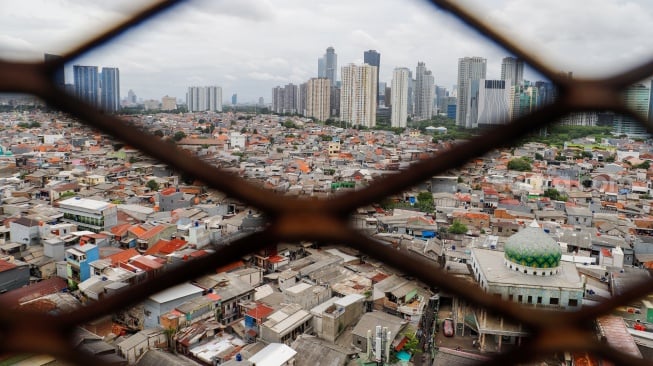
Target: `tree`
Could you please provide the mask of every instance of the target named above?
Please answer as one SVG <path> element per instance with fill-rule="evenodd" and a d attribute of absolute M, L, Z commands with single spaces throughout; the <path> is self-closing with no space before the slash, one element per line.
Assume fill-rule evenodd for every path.
<path fill-rule="evenodd" d="M 592 152 L 588 151 L 582 151 L 581 153 L 581 157 L 591 159 L 593 156 Z"/>
<path fill-rule="evenodd" d="M 634 168 L 639 169 L 643 169 L 648 170 L 650 167 L 650 162 L 647 160 L 642 163 L 634 166 Z"/>
<path fill-rule="evenodd" d="M 568 197 L 565 195 L 560 193 L 557 189 L 553 188 L 548 188 L 543 194 L 544 197 L 548 197 L 552 200 L 561 201 L 567 201 Z"/>
<path fill-rule="evenodd" d="M 158 191 L 159 189 L 159 185 L 153 178 L 146 183 L 146 186 L 152 191 Z"/>
<path fill-rule="evenodd" d="M 178 142 L 183 139 L 187 136 L 183 131 L 177 131 L 173 136 L 173 140 L 176 142 Z"/>
<path fill-rule="evenodd" d="M 297 126 L 292 120 L 288 119 L 283 124 L 284 127 L 291 129 L 296 129 L 297 127 Z"/>
<path fill-rule="evenodd" d="M 524 171 L 531 171 L 531 165 L 526 159 L 522 158 L 515 158 L 517 159 L 512 159 L 508 164 L 508 166 L 507 166 L 509 170 Z"/>
<path fill-rule="evenodd" d="M 430 213 L 434 211 L 434 204 L 433 197 L 432 193 L 425 191 L 424 192 L 420 192 L 417 197 L 417 207 L 421 210 L 419 211 Z"/>
<path fill-rule="evenodd" d="M 544 159 L 543 155 L 537 152 L 536 152 L 534 156 L 535 158 L 535 160 L 539 160 L 540 161 L 544 160 Z"/>
<path fill-rule="evenodd" d="M 454 220 L 453 224 L 448 228 L 448 232 L 454 234 L 465 234 L 468 230 L 467 226 L 463 224 L 459 221 L 458 220 Z"/>

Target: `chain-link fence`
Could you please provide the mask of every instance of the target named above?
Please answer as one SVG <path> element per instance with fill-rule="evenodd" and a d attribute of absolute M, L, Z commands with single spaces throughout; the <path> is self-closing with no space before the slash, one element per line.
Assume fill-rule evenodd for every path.
<path fill-rule="evenodd" d="M 529 115 L 490 129 L 485 133 L 436 156 L 416 163 L 402 173 L 381 178 L 365 189 L 326 200 L 304 200 L 274 194 L 225 171 L 209 165 L 114 117 L 107 115 L 63 92 L 54 85 L 52 75 L 62 65 L 107 42 L 136 25 L 175 5 L 180 1 L 164 1 L 140 12 L 116 27 L 68 52 L 61 60 L 37 64 L 0 61 L 0 92 L 21 92 L 36 95 L 51 105 L 78 118 L 88 125 L 110 135 L 238 200 L 261 210 L 269 220 L 265 229 L 221 247 L 213 254 L 194 260 L 192 264 L 169 270 L 152 279 L 71 313 L 55 316 L 8 310 L 0 311 L 0 352 L 42 352 L 81 364 L 102 364 L 98 359 L 73 350 L 70 340 L 76 326 L 129 306 L 173 285 L 192 279 L 274 242 L 306 240 L 343 243 L 419 279 L 489 311 L 520 323 L 532 334 L 521 345 L 488 361 L 484 365 L 501 365 L 528 362 L 556 352 L 571 351 L 586 351 L 620 365 L 645 365 L 649 363 L 630 356 L 599 341 L 592 330 L 594 319 L 653 291 L 653 280 L 636 284 L 621 294 L 592 307 L 586 307 L 577 312 L 550 312 L 523 307 L 479 291 L 476 286 L 446 274 L 427 260 L 405 255 L 387 246 L 380 244 L 350 227 L 349 216 L 359 207 L 380 201 L 389 195 L 400 192 L 445 171 L 460 166 L 468 160 L 505 145 L 570 113 L 594 110 L 609 110 L 631 116 L 644 124 L 649 132 L 653 130 L 644 118 L 624 104 L 620 95 L 628 86 L 653 74 L 653 59 L 619 75 L 596 80 L 572 80 L 559 75 L 552 66 L 544 63 L 455 1 L 432 0 L 433 4 L 457 17 L 528 64 L 557 85 L 559 96 L 555 102 Z"/>

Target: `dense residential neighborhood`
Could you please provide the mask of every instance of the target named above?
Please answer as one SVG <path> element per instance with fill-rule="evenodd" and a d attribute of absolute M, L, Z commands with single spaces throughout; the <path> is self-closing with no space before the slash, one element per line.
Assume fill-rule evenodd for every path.
<path fill-rule="evenodd" d="M 318 365 L 412 364 L 417 365 L 469 365 L 517 345 L 530 335 L 527 330 L 437 288 L 433 288 L 341 243 L 269 243 L 265 249 L 234 261 L 214 272 L 156 294 L 139 304 L 80 327 L 77 331 L 78 349 L 117 365 Z M 653 256 L 652 174 L 653 148 L 650 140 L 635 140 L 620 136 L 586 136 L 557 145 L 531 141 L 494 151 L 374 205 L 358 208 L 351 223 L 384 245 L 432 262 L 433 266 L 478 285 L 479 289 L 525 306 L 557 311 L 574 311 L 624 292 L 633 283 L 652 280 Z M 0 211 L 4 225 L 0 227 L 0 303 L 10 308 L 59 314 L 75 310 L 212 252 L 234 238 L 263 228 L 266 216 L 259 212 L 96 131 L 65 115 L 33 109 L 0 113 Z M 409 165 L 452 148 L 459 141 L 447 138 L 447 128 L 422 124 L 406 129 L 357 129 L 335 123 L 321 124 L 304 117 L 236 112 L 123 115 L 126 120 L 208 162 L 282 195 L 325 199 L 364 188 L 383 175 L 398 174 Z M 653 296 L 649 296 L 596 320 L 597 336 L 635 357 L 653 359 Z M 583 365 L 595 356 L 574 351 L 545 360 L 547 364 Z M 15 354 L 26 362 L 46 365 L 57 361 L 51 357 Z"/>

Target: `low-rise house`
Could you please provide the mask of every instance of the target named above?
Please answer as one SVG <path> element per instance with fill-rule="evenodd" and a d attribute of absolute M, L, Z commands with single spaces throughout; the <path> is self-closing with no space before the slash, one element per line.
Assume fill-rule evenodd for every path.
<path fill-rule="evenodd" d="M 167 188 L 159 192 L 157 199 L 159 205 L 160 211 L 172 211 L 176 209 L 190 207 L 192 204 L 192 196 L 187 195 L 174 188 Z"/>
<path fill-rule="evenodd" d="M 181 343 L 185 343 L 185 339 L 190 341 L 187 354 L 197 360 L 210 365 L 221 365 L 235 357 L 246 344 L 241 339 L 232 335 L 224 333 L 219 333 L 212 339 L 205 341 L 212 336 L 211 333 L 215 333 L 215 325 L 211 325 L 204 334 L 200 333 L 190 334 L 180 339 Z M 195 339 L 202 339 L 204 337 L 204 342 L 191 342 Z"/>
<path fill-rule="evenodd" d="M 90 278 L 91 276 L 91 266 L 89 264 L 99 259 L 99 248 L 93 244 L 83 244 L 81 243 L 66 250 L 66 267 L 69 286 L 74 287 L 78 284 Z"/>
<path fill-rule="evenodd" d="M 305 335 L 300 335 L 291 346 L 297 353 L 294 366 L 312 366 L 320 364 L 328 360 L 328 366 L 345 366 L 357 353 L 350 348 L 341 347 L 331 342 L 322 340 L 313 336 Z"/>
<path fill-rule="evenodd" d="M 299 304 L 304 310 L 308 310 L 318 305 L 331 298 L 332 293 L 330 287 L 318 285 L 314 285 L 302 282 L 283 291 L 284 298 L 284 302 L 290 304 Z"/>
<path fill-rule="evenodd" d="M 143 302 L 144 320 L 144 326 L 147 328 L 154 328 L 160 326 L 160 316 L 165 313 L 196 297 L 200 297 L 203 293 L 203 289 L 197 286 L 188 283 L 184 283 L 173 287 L 172 287 L 151 296 Z"/>
<path fill-rule="evenodd" d="M 364 313 L 352 331 L 352 346 L 363 353 L 367 353 L 368 337 L 373 337 L 377 326 L 385 327 L 390 334 L 391 338 L 394 340 L 406 326 L 407 323 L 400 318 L 383 312 L 373 311 L 375 312 Z"/>
<path fill-rule="evenodd" d="M 0 293 L 20 288 L 29 284 L 30 282 L 30 269 L 28 264 L 22 261 L 16 260 L 11 261 L 5 260 L 0 260 Z"/>
<path fill-rule="evenodd" d="M 224 325 L 227 325 L 243 317 L 243 308 L 242 304 L 250 302 L 254 299 L 255 290 L 250 284 L 242 280 L 238 277 L 230 273 L 220 273 L 220 274 L 204 276 L 195 281 L 195 284 L 205 290 L 209 291 L 211 290 L 221 298 L 221 305 L 219 322 Z"/>
<path fill-rule="evenodd" d="M 40 228 L 43 224 L 36 220 L 34 220 L 27 218 L 23 217 L 10 222 L 10 237 L 12 241 L 17 243 L 29 245 L 36 245 L 40 243 L 41 235 Z"/>
<path fill-rule="evenodd" d="M 567 219 L 566 213 L 561 211 L 555 210 L 544 210 L 540 211 L 536 211 L 534 212 L 536 220 L 543 222 L 555 222 L 559 224 L 565 224 Z"/>
<path fill-rule="evenodd" d="M 572 225 L 576 225 L 588 227 L 591 227 L 593 223 L 593 213 L 586 207 L 570 207 L 566 207 L 567 220 L 567 224 Z"/>
<path fill-rule="evenodd" d="M 261 324 L 267 320 L 269 315 L 273 313 L 274 309 L 270 307 L 263 304 L 256 303 L 250 308 L 249 308 L 245 314 L 245 334 L 246 340 L 250 343 L 256 342 L 256 339 L 260 333 L 260 328 Z"/>
<path fill-rule="evenodd" d="M 294 361 L 297 352 L 287 345 L 278 343 L 271 343 L 247 360 L 253 365 L 264 366 L 291 366 L 295 364 Z"/>
<path fill-rule="evenodd" d="M 334 297 L 323 303 L 311 309 L 313 330 L 318 337 L 331 342 L 335 342 L 336 338 L 352 325 L 358 322 L 364 311 L 364 304 L 365 296 L 354 294 L 340 298 Z"/>
<path fill-rule="evenodd" d="M 76 224 L 79 229 L 85 229 L 97 233 L 103 231 L 107 231 L 117 224 L 117 210 L 115 205 L 110 203 L 86 198 L 75 197 L 58 202 L 59 210 L 64 214 L 63 221 L 69 223 Z"/>
<path fill-rule="evenodd" d="M 134 364 L 147 350 L 166 348 L 168 345 L 168 338 L 165 332 L 159 329 L 147 329 L 139 332 L 120 342 L 116 345 L 119 351 L 118 353 L 122 356 L 126 358 L 129 364 Z"/>
<path fill-rule="evenodd" d="M 302 309 L 299 304 L 290 304 L 271 314 L 261 327 L 261 339 L 267 342 L 274 343 L 284 343 L 289 345 L 293 341 L 301 334 L 312 332 L 312 326 L 311 321 L 312 315 L 307 311 Z"/>

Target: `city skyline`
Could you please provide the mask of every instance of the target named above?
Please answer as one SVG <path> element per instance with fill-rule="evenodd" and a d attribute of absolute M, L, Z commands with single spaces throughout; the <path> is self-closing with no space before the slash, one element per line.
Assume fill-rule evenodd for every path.
<path fill-rule="evenodd" d="M 451 88 L 456 82 L 457 58 L 478 54 L 488 60 L 488 79 L 500 79 L 501 60 L 511 55 L 469 30 L 452 17 L 421 1 L 381 4 L 369 1 L 350 3 L 309 4 L 286 0 L 273 3 L 266 1 L 243 1 L 232 3 L 194 1 L 182 4 L 154 20 L 136 28 L 111 44 L 74 61 L 78 64 L 116 66 L 121 70 L 121 95 L 132 89 L 143 99 L 159 99 L 166 94 L 182 100 L 187 85 L 221 85 L 227 96 L 238 90 L 239 100 L 245 103 L 256 102 L 260 96 L 268 98 L 270 88 L 279 84 L 304 82 L 317 74 L 316 61 L 328 46 L 334 46 L 340 65 L 363 62 L 362 55 L 365 50 L 374 49 L 384 55 L 378 82 L 390 83 L 395 67 L 410 67 L 420 60 L 429 65 L 435 78 L 435 84 Z M 574 71 L 574 76 L 602 75 L 608 70 L 615 72 L 633 65 L 650 54 L 648 31 L 643 25 L 653 20 L 653 4 L 642 1 L 599 0 L 592 8 L 556 0 L 539 9 L 511 0 L 492 0 L 474 8 L 510 36 L 518 37 L 546 61 L 559 60 L 555 65 L 562 71 Z M 6 4 L 6 11 L 0 15 L 0 58 L 42 60 L 43 53 L 63 54 L 74 45 L 127 16 L 143 5 L 125 1 L 110 3 L 68 1 L 64 7 L 36 0 Z M 526 67 L 523 78 L 535 81 L 542 78 Z M 516 29 L 513 19 L 528 19 Z M 577 14 L 584 14 L 582 21 L 568 21 Z M 222 25 L 212 30 L 203 25 L 211 23 Z M 72 76 L 70 63 L 66 71 L 67 79 Z M 571 40 L 565 34 L 578 34 Z M 34 24 L 39 24 L 39 32 L 35 31 Z M 229 29 L 229 37 L 225 36 L 224 29 Z M 573 31 L 583 26 L 584 32 Z M 173 20 L 177 26 L 168 27 Z"/>

